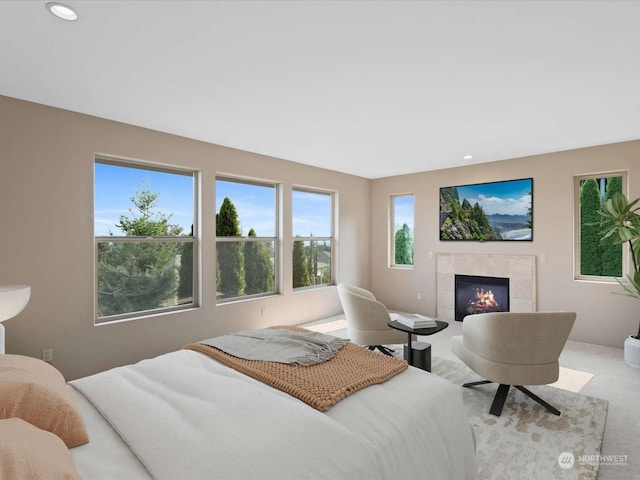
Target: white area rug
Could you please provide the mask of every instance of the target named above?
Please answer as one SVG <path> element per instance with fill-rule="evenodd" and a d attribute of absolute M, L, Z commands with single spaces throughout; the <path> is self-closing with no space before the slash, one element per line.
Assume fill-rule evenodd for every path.
<path fill-rule="evenodd" d="M 555 416 L 513 387 L 510 391 L 501 416 L 496 418 L 488 412 L 497 388 L 495 384 L 463 389 L 464 401 L 472 425 L 476 434 L 478 466 L 478 479 L 504 480 L 557 479 L 597 479 L 597 458 L 601 450 L 608 401 L 548 386 L 532 386 L 528 388 L 561 411 L 561 416 Z M 434 357 L 432 361 L 432 372 L 458 385 L 479 379 L 475 373 L 462 364 Z M 563 468 L 558 460 L 563 454 Z"/>

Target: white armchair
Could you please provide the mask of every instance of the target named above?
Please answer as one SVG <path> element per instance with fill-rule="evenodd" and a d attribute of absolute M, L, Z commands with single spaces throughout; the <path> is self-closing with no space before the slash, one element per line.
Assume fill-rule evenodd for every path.
<path fill-rule="evenodd" d="M 465 316 L 462 331 L 464 335 L 451 338 L 451 350 L 470 368 L 486 380 L 463 384 L 464 388 L 490 383 L 498 383 L 499 386 L 490 409 L 490 413 L 497 416 L 501 414 L 510 386 L 514 386 L 554 414 L 559 416 L 561 412 L 522 386 L 523 385 L 543 385 L 557 381 L 559 373 L 558 359 L 574 323 L 576 316 L 576 312 L 547 312 L 529 313 L 496 312 Z"/>
<path fill-rule="evenodd" d="M 337 288 L 346 319 L 348 336 L 354 343 L 367 346 L 372 350 L 376 348 L 389 356 L 393 353 L 383 345 L 404 343 L 406 339 L 406 333 L 392 329 L 387 325 L 391 320 L 385 305 L 377 301 L 373 293 L 361 288 L 344 284 L 338 284 Z"/>

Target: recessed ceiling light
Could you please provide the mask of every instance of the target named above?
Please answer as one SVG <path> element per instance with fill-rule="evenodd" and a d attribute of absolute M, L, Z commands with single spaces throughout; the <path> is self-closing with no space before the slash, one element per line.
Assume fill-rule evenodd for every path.
<path fill-rule="evenodd" d="M 60 3 L 54 2 L 50 2 L 46 4 L 47 11 L 48 10 L 54 15 L 59 18 L 70 21 L 74 21 L 78 19 L 78 13 L 72 8 L 66 5 Z"/>
<path fill-rule="evenodd" d="M 472 159 L 474 157 L 471 155 L 465 155 L 463 158 L 466 160 Z"/>

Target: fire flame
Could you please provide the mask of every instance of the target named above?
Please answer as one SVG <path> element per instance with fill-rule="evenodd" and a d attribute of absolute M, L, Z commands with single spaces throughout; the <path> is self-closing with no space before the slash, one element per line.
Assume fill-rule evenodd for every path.
<path fill-rule="evenodd" d="M 475 298 L 469 300 L 468 305 L 468 310 L 478 311 L 485 311 L 496 308 L 500 307 L 499 302 L 495 299 L 494 294 L 492 290 L 488 290 L 486 291 L 482 288 L 476 288 Z"/>

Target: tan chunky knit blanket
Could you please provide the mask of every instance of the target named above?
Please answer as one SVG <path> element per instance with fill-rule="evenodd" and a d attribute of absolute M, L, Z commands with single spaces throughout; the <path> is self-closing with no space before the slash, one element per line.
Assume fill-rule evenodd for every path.
<path fill-rule="evenodd" d="M 233 356 L 213 347 L 193 342 L 182 347 L 203 353 L 240 372 L 281 390 L 299 399 L 320 411 L 325 411 L 342 399 L 367 386 L 382 383 L 408 368 L 406 362 L 389 356 L 379 354 L 351 343 L 341 348 L 331 360 L 309 366 L 294 365 L 258 360 L 246 360 Z M 297 327 L 280 326 L 275 328 L 286 328 L 298 332 L 308 332 L 308 330 Z"/>

